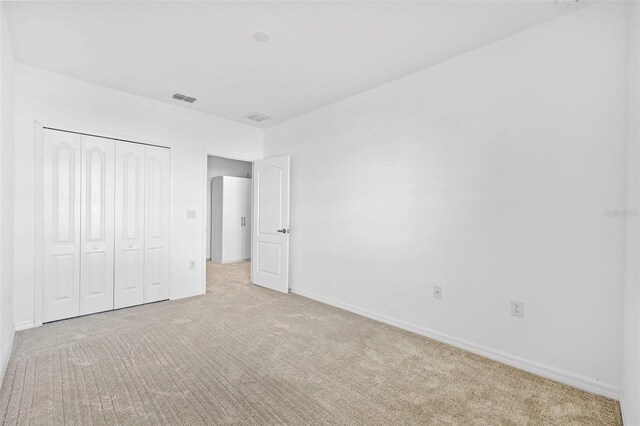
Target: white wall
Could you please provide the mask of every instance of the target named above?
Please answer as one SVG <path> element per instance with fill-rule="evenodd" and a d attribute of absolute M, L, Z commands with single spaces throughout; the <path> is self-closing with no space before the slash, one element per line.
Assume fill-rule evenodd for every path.
<path fill-rule="evenodd" d="M 621 404 L 623 408 L 624 421 L 626 425 L 640 425 L 640 225 L 640 217 L 633 215 L 627 218 L 627 272 L 624 291 L 624 305 L 622 383 L 622 391 Z M 628 52 L 629 56 L 628 79 L 628 151 L 627 155 L 628 163 L 628 185 L 627 189 L 628 207 L 632 212 L 640 208 L 640 97 L 640 6 L 636 1 L 630 5 L 629 22 L 629 39 Z"/>
<path fill-rule="evenodd" d="M 16 218 L 15 250 L 16 256 L 15 322 L 18 329 L 32 326 L 34 315 L 34 119 L 46 126 L 150 143 L 172 147 L 172 183 L 171 298 L 179 298 L 205 292 L 204 244 L 206 197 L 206 152 L 233 157 L 262 158 L 262 130 L 184 108 L 139 97 L 22 65 L 16 65 Z M 187 219 L 188 209 L 196 210 L 197 219 Z M 188 269 L 192 259 L 197 263 L 194 270 Z"/>
<path fill-rule="evenodd" d="M 606 209 L 625 209 L 626 195 L 625 3 L 599 3 L 443 63 L 265 130 L 265 157 L 291 153 L 291 290 L 451 342 L 556 379 L 617 398 L 621 382 L 622 306 L 625 248 L 625 220 L 605 216 Z M 525 301 L 524 319 L 510 316 L 510 299 Z M 443 285 L 443 301 L 432 298 L 432 286 Z"/>
<path fill-rule="evenodd" d="M 3 5 L 0 5 L 0 381 L 3 376 L 13 343 L 14 326 L 13 317 L 14 256 L 14 186 L 15 180 L 14 157 L 14 58 L 9 34 L 4 12 Z"/>
<path fill-rule="evenodd" d="M 251 175 L 253 163 L 214 156 L 208 156 L 207 163 L 207 213 L 206 246 L 206 258 L 211 259 L 211 178 L 219 176 L 247 177 Z"/>

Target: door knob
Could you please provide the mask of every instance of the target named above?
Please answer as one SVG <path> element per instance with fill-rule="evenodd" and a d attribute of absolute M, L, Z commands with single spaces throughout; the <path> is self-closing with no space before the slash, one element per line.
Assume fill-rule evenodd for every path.
<path fill-rule="evenodd" d="M 129 244 L 129 248 L 133 248 L 133 244 Z"/>
<path fill-rule="evenodd" d="M 289 230 L 284 228 L 283 229 L 279 230 L 281 229 L 277 230 L 277 232 L 282 233 L 289 233 Z"/>

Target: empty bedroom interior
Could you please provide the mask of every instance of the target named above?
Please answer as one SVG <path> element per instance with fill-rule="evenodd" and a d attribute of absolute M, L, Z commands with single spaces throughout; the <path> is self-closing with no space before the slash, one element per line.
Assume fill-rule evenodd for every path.
<path fill-rule="evenodd" d="M 538 1 L 212 2 L 4 1 L 0 3 L 0 416 L 4 424 L 72 424 L 541 424 L 640 425 L 640 5 L 637 1 L 544 0 Z"/>

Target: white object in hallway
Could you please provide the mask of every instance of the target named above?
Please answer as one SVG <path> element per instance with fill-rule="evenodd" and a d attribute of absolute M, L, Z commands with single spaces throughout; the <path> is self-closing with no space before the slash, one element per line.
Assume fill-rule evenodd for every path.
<path fill-rule="evenodd" d="M 145 253 L 144 260 L 145 264 L 144 277 L 144 302 L 146 303 L 162 300 L 169 298 L 169 281 L 170 277 L 169 262 L 169 227 L 170 213 L 169 209 L 170 159 L 170 150 L 157 147 L 145 146 L 145 168 L 146 172 L 145 191 Z"/>
<path fill-rule="evenodd" d="M 114 291 L 114 305 L 116 309 L 144 303 L 144 224 L 145 146 L 133 143 L 119 142 L 116 146 L 116 185 L 115 232 L 115 268 Z"/>
<path fill-rule="evenodd" d="M 230 263 L 249 259 L 251 255 L 250 251 L 251 191 L 251 179 L 227 176 L 218 176 L 211 180 L 212 195 L 211 200 L 212 221 L 211 225 L 212 235 L 212 246 L 211 259 L 219 263 Z"/>
<path fill-rule="evenodd" d="M 81 187 L 81 208 L 80 221 L 81 225 L 80 292 L 80 315 L 84 315 L 113 309 L 114 229 L 114 162 L 115 140 L 88 136 L 82 136 Z"/>
<path fill-rule="evenodd" d="M 43 320 L 47 322 L 79 315 L 80 257 L 80 187 L 82 144 L 81 135 L 44 130 L 43 167 L 43 275 L 44 296 L 43 311 Z"/>
<path fill-rule="evenodd" d="M 252 196 L 252 179 L 246 178 L 243 183 L 243 218 L 242 251 L 242 255 L 243 259 L 251 259 L 251 238 Z"/>
<path fill-rule="evenodd" d="M 289 289 L 288 277 L 289 259 L 289 200 L 290 156 L 281 156 L 254 162 L 253 170 L 253 227 L 252 262 L 252 283 L 286 293 Z"/>

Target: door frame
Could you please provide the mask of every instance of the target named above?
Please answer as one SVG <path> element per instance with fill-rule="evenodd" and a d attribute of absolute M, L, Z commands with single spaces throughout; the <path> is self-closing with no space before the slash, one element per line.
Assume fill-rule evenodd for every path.
<path fill-rule="evenodd" d="M 169 209 L 173 213 L 173 171 L 174 165 L 172 147 L 153 143 L 146 143 L 115 136 L 109 136 L 101 132 L 93 133 L 85 129 L 77 130 L 69 130 L 52 125 L 44 124 L 34 119 L 34 162 L 35 166 L 34 175 L 35 196 L 34 205 L 34 275 L 33 324 L 19 324 L 19 330 L 42 326 L 44 314 L 44 262 L 43 250 L 44 244 L 44 202 L 43 198 L 44 188 L 44 177 L 43 173 L 44 157 L 44 134 L 45 130 L 59 131 L 103 138 L 168 149 L 171 151 Z M 170 242 L 174 233 L 173 224 L 173 214 L 170 214 L 169 223 Z M 172 300 L 173 286 L 170 272 L 169 281 L 169 300 Z M 170 258 L 173 245 L 169 244 Z"/>
<path fill-rule="evenodd" d="M 251 163 L 252 177 L 253 179 L 253 172 L 254 162 L 263 159 L 258 157 L 243 155 L 239 155 L 208 149 L 205 145 L 203 161 L 203 176 L 203 197 L 202 214 L 203 234 L 202 238 L 203 256 L 201 260 L 202 272 L 201 279 L 202 283 L 201 294 L 206 294 L 206 289 L 207 285 L 206 280 L 206 268 L 207 256 L 206 252 L 207 242 L 207 229 L 211 224 L 207 222 L 207 210 L 209 207 L 207 201 L 209 194 L 208 186 L 209 182 L 208 175 L 208 157 L 212 156 L 232 160 L 236 160 Z M 252 185 L 251 193 L 252 207 L 253 205 L 253 187 Z M 251 244 L 253 244 L 253 230 L 251 236 Z"/>

